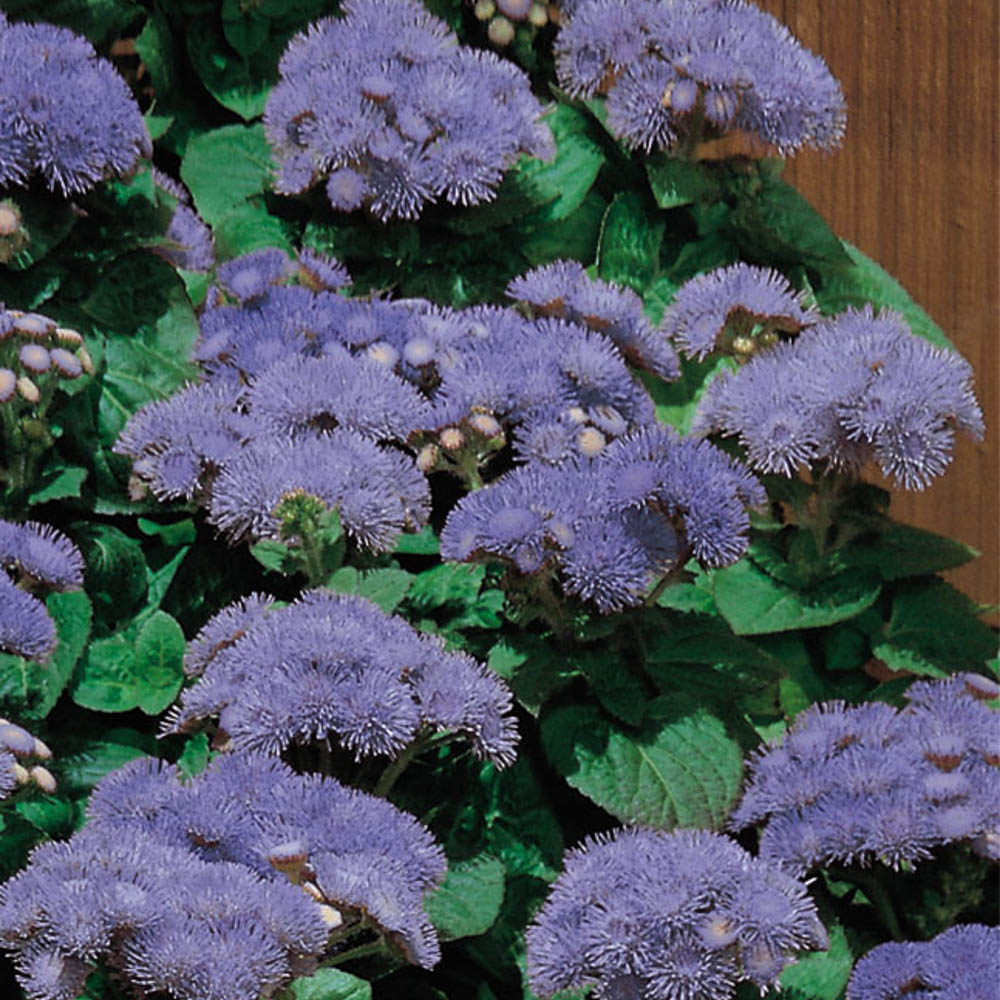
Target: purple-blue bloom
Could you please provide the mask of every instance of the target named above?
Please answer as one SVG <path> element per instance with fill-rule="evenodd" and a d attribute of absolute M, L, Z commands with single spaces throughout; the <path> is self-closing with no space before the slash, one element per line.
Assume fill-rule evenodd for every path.
<path fill-rule="evenodd" d="M 518 68 L 490 53 L 462 48 L 444 24 L 413 0 L 353 0 L 343 5 L 344 18 L 325 18 L 292 39 L 279 65 L 281 77 L 268 102 L 264 117 L 268 137 L 279 163 L 277 189 L 286 193 L 302 192 L 326 176 L 326 192 L 333 208 L 349 212 L 366 204 L 378 219 L 417 218 L 427 202 L 443 198 L 452 204 L 469 205 L 492 198 L 504 172 L 520 154 L 545 155 L 551 151 L 551 136 L 539 119 L 543 110 L 531 93 L 527 77 Z"/>
<path fill-rule="evenodd" d="M 272 285 L 280 284 L 292 274 L 293 264 L 285 252 L 276 248 L 264 248 L 243 255 L 220 265 L 217 271 L 217 279 L 224 290 L 241 303 L 264 295 Z"/>
<path fill-rule="evenodd" d="M 739 263 L 695 276 L 682 285 L 664 314 L 661 325 L 665 332 L 687 356 L 702 359 L 714 351 L 734 354 L 740 361 L 773 344 L 776 333 L 794 334 L 820 320 L 819 314 L 805 304 L 801 294 L 794 291 L 785 277 L 775 270 Z"/>
<path fill-rule="evenodd" d="M 749 523 L 746 506 L 764 502 L 763 488 L 734 461 L 704 442 L 686 441 L 662 427 L 650 428 L 612 442 L 589 460 L 574 459 L 552 467 L 538 461 L 517 469 L 486 487 L 465 497 L 449 515 L 441 536 L 442 556 L 455 559 L 493 558 L 502 560 L 524 575 L 559 570 L 565 592 L 594 602 L 604 612 L 640 603 L 653 579 L 685 560 L 690 552 L 706 565 L 724 565 L 737 560 L 746 548 Z"/>
<path fill-rule="evenodd" d="M 55 625 L 42 602 L 16 585 L 5 573 L 0 573 L 0 651 L 44 662 L 54 652 L 57 642 Z"/>
<path fill-rule="evenodd" d="M 875 314 L 869 305 L 862 310 L 852 309 L 804 330 L 794 341 L 781 343 L 754 358 L 733 374 L 720 376 L 709 387 L 700 404 L 693 427 L 698 432 L 737 435 L 753 468 L 790 475 L 799 464 L 823 460 L 834 467 L 856 472 L 867 459 L 877 460 L 884 474 L 906 489 L 923 489 L 950 463 L 955 430 L 961 429 L 978 439 L 984 434 L 982 414 L 972 389 L 972 368 L 959 354 L 938 348 L 911 333 L 901 315 L 888 310 Z"/>
<path fill-rule="evenodd" d="M 918 997 L 922 1000 L 988 1000 L 996 996 L 1000 977 L 1000 928 L 976 924 L 960 924 L 944 931 L 928 942 L 888 942 L 871 950 L 856 963 L 847 988 L 847 1000 L 910 1000 Z"/>
<path fill-rule="evenodd" d="M 654 831 L 625 829 L 614 834 L 592 838 L 566 856 L 564 869 L 526 934 L 528 973 L 532 989 L 546 997 L 565 989 L 596 986 L 599 997 L 644 998 L 648 1000 L 728 1000 L 739 981 L 748 979 L 764 991 L 800 951 L 827 948 L 827 935 L 804 885 L 772 863 L 754 858 L 726 836 L 699 830 Z"/>
<path fill-rule="evenodd" d="M 211 270 L 215 262 L 214 246 L 211 230 L 192 207 L 190 195 L 184 186 L 166 174 L 154 167 L 151 173 L 156 186 L 178 201 L 162 242 L 150 248 L 176 267 L 187 270 L 202 272 Z"/>
<path fill-rule="evenodd" d="M 151 142 L 140 110 L 123 79 L 106 60 L 98 58 L 89 41 L 64 28 L 42 23 L 11 23 L 0 13 L 0 159 L 0 187 L 28 184 L 37 172 L 49 190 L 65 197 L 85 192 L 106 178 L 128 174 L 142 157 L 151 155 Z"/>
<path fill-rule="evenodd" d="M 218 716 L 218 740 L 238 751 L 257 750 L 278 754 L 291 745 L 337 740 L 357 757 L 396 756 L 419 735 L 452 732 L 469 740 L 475 753 L 503 767 L 514 759 L 517 735 L 509 693 L 501 681 L 466 654 L 446 651 L 439 639 L 418 633 L 400 618 L 389 616 L 363 598 L 341 596 L 323 591 L 308 591 L 295 603 L 278 609 L 256 597 L 229 607 L 209 621 L 193 642 L 185 666 L 201 678 L 185 692 L 166 725 L 169 732 L 188 731 L 207 718 Z"/>
<path fill-rule="evenodd" d="M 733 830 L 764 822 L 760 843 L 761 855 L 800 871 L 831 862 L 866 864 L 876 859 L 894 868 L 929 857 L 933 848 L 943 843 L 987 837 L 1000 830 L 1000 715 L 971 693 L 964 674 L 947 680 L 916 682 L 907 693 L 910 704 L 900 712 L 880 702 L 850 707 L 840 702 L 820 703 L 800 714 L 781 741 L 767 745 L 750 762 L 750 776 L 741 802 L 729 820 Z"/>
<path fill-rule="evenodd" d="M 590 0 L 576 5 L 554 44 L 559 82 L 573 97 L 607 96 L 608 127 L 629 147 L 649 152 L 655 149 L 671 150 L 686 141 L 713 138 L 735 129 L 755 135 L 787 154 L 805 145 L 832 150 L 841 140 L 847 118 L 842 90 L 822 60 L 808 51 L 774 18 L 744 0 L 675 0 L 669 4 L 643 0 Z"/>

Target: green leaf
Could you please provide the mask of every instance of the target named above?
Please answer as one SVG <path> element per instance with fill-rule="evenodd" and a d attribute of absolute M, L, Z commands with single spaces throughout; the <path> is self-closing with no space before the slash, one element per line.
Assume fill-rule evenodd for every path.
<path fill-rule="evenodd" d="M 728 735 L 722 722 L 702 709 L 668 695 L 650 702 L 644 722 L 637 730 L 625 729 L 609 722 L 600 710 L 588 704 L 558 708 L 542 721 L 542 739 L 546 754 L 568 783 L 621 821 L 668 829 L 679 826 L 721 829 L 737 798 L 742 775 L 742 751 Z"/>
<path fill-rule="evenodd" d="M 944 332 L 912 298 L 901 285 L 878 264 L 849 242 L 841 241 L 854 267 L 822 270 L 822 281 L 814 293 L 824 313 L 839 313 L 851 306 L 858 308 L 869 302 L 878 307 L 887 307 L 901 312 L 913 332 L 941 348 L 955 350 L 954 346 Z"/>
<path fill-rule="evenodd" d="M 802 262 L 818 265 L 850 266 L 851 259 L 841 242 L 820 215 L 796 189 L 778 177 L 761 176 L 759 187 L 754 194 L 743 196 L 730 216 L 730 229 L 748 256 L 773 263 L 792 264 Z"/>
<path fill-rule="evenodd" d="M 175 619 L 164 611 L 158 609 L 141 627 L 135 643 L 135 666 L 139 688 L 138 707 L 147 714 L 156 715 L 163 711 L 175 698 L 183 681 L 183 660 L 186 644 L 183 632 Z"/>
<path fill-rule="evenodd" d="M 679 159 L 662 154 L 656 154 L 646 160 L 646 170 L 654 197 L 660 208 L 668 209 L 701 201 L 713 201 L 720 196 L 720 187 L 714 176 L 708 168 L 699 163 Z"/>
<path fill-rule="evenodd" d="M 537 716 L 544 702 L 554 693 L 564 687 L 574 678 L 580 676 L 578 663 L 563 656 L 548 643 L 528 633 L 519 633 L 502 639 L 491 648 L 487 666 L 507 681 L 519 703 L 532 715 Z"/>
<path fill-rule="evenodd" d="M 595 189 L 591 189 L 581 205 L 567 217 L 540 225 L 526 224 L 524 228 L 514 231 L 513 236 L 519 251 L 529 266 L 534 267 L 549 263 L 558 258 L 570 258 L 578 260 L 593 260 L 596 255 L 601 226 L 608 203 Z"/>
<path fill-rule="evenodd" d="M 271 153 L 261 124 L 251 126 L 231 125 L 206 132 L 191 139 L 181 163 L 181 177 L 190 190 L 199 213 L 213 228 L 249 198 L 264 191 L 270 183 L 272 168 Z"/>
<path fill-rule="evenodd" d="M 136 656 L 134 642 L 122 633 L 109 638 L 92 641 L 76 669 L 70 689 L 70 694 L 74 702 L 82 707 L 103 712 L 124 712 L 137 708 L 139 703 L 139 693 L 135 672 Z"/>
<path fill-rule="evenodd" d="M 96 740 L 90 742 L 80 751 L 63 756 L 59 759 L 60 790 L 64 792 L 88 792 L 107 774 L 117 769 L 130 761 L 146 755 L 140 747 L 131 744 L 109 740 Z"/>
<path fill-rule="evenodd" d="M 272 539 L 264 539 L 251 546 L 250 553 L 266 570 L 288 576 L 297 573 L 300 568 L 300 561 L 296 552 L 286 544 Z"/>
<path fill-rule="evenodd" d="M 869 566 L 876 568 L 884 580 L 889 581 L 911 576 L 932 574 L 962 566 L 980 555 L 977 550 L 956 540 L 935 534 L 909 525 L 892 523 L 886 530 L 874 535 L 867 535 L 836 552 L 838 562 L 854 567 Z"/>
<path fill-rule="evenodd" d="M 630 725 L 638 725 L 643 718 L 649 699 L 646 687 L 622 656 L 614 656 L 609 649 L 602 648 L 597 650 L 584 650 L 572 657 L 579 665 L 581 673 L 587 678 L 592 690 L 603 708 L 614 717 Z"/>
<path fill-rule="evenodd" d="M 805 955 L 784 969 L 780 977 L 781 996 L 787 1000 L 840 1000 L 853 967 L 854 959 L 843 927 L 838 923 L 828 927 L 829 939 L 829 948 L 824 951 Z"/>
<path fill-rule="evenodd" d="M 76 466 L 65 466 L 43 477 L 36 490 L 29 495 L 28 504 L 37 505 L 55 500 L 80 497 L 82 485 L 88 474 L 88 469 Z"/>
<path fill-rule="evenodd" d="M 51 711 L 70 679 L 89 638 L 92 618 L 92 605 L 84 592 L 51 593 L 46 600 L 46 607 L 56 624 L 59 643 L 55 652 L 39 674 L 41 699 L 33 714 L 42 718 Z"/>
<path fill-rule="evenodd" d="M 941 580 L 932 578 L 904 586 L 894 596 L 891 614 L 882 642 L 873 642 L 873 654 L 895 670 L 907 670 L 924 675 L 941 676 L 963 670 L 981 669 L 997 652 L 997 637 L 993 630 L 977 617 L 977 607 L 967 596 Z"/>
<path fill-rule="evenodd" d="M 413 534 L 402 534 L 396 540 L 393 551 L 396 554 L 433 555 L 437 555 L 440 550 L 439 541 L 430 525 L 425 525 L 420 532 Z"/>
<path fill-rule="evenodd" d="M 277 58 L 274 39 L 269 45 L 266 34 L 251 59 L 231 48 L 214 18 L 199 18 L 191 23 L 186 36 L 188 52 L 195 69 L 206 89 L 222 106 L 234 112 L 247 122 L 259 117 L 263 112 L 276 74 Z M 249 45 L 254 40 L 248 35 L 244 40 Z"/>
<path fill-rule="evenodd" d="M 182 751 L 177 760 L 177 767 L 186 778 L 191 778 L 201 773 L 207 766 L 212 757 L 212 753 L 209 748 L 208 735 L 202 732 L 188 738 Z"/>
<path fill-rule="evenodd" d="M 372 570 L 362 574 L 357 586 L 357 593 L 371 601 L 388 613 L 392 613 L 402 601 L 408 592 L 415 577 L 404 570 L 390 567 Z"/>
<path fill-rule="evenodd" d="M 75 522 L 70 528 L 70 535 L 83 554 L 86 564 L 86 579 L 88 590 L 94 599 L 95 607 L 106 614 L 111 620 L 117 620 L 138 604 L 147 592 L 146 563 L 140 543 L 113 526 L 98 522 Z"/>
<path fill-rule="evenodd" d="M 75 824 L 76 812 L 73 803 L 63 798 L 46 797 L 42 799 L 20 802 L 15 807 L 20 816 L 49 838 L 64 836 L 72 832 Z"/>
<path fill-rule="evenodd" d="M 197 530 L 193 519 L 189 517 L 166 524 L 140 517 L 137 520 L 137 525 L 142 533 L 149 537 L 158 537 L 167 547 L 178 547 L 188 545 L 194 542 L 197 534 Z"/>
<path fill-rule="evenodd" d="M 566 103 L 560 103 L 544 120 L 551 130 L 557 146 L 556 156 L 552 161 L 546 162 L 534 157 L 521 157 L 512 169 L 512 181 L 521 190 L 525 191 L 536 204 L 545 206 L 535 217 L 538 222 L 563 219 L 583 203 L 604 162 L 604 155 L 588 134 L 588 118 Z"/>
<path fill-rule="evenodd" d="M 498 915 L 503 901 L 505 878 L 505 869 L 502 861 L 486 852 L 467 860 L 450 864 L 446 880 L 425 902 L 425 908 L 443 942 L 483 934 L 492 926 Z"/>
<path fill-rule="evenodd" d="M 414 581 L 407 595 L 407 603 L 422 611 L 450 604 L 468 605 L 474 603 L 478 595 L 485 576 L 485 567 L 453 562 L 447 562 L 420 573 Z"/>
<path fill-rule="evenodd" d="M 829 625 L 853 617 L 873 604 L 882 589 L 876 573 L 869 571 L 847 571 L 825 579 L 808 588 L 798 589 L 777 581 L 748 557 L 715 573 L 713 579 L 713 592 L 717 610 L 737 635 L 752 635 Z"/>
<path fill-rule="evenodd" d="M 624 192 L 615 196 L 604 217 L 598 253 L 598 274 L 604 281 L 630 286 L 639 291 L 643 290 L 655 276 L 658 268 L 659 255 L 665 229 L 665 220 L 660 214 L 646 206 L 636 192 Z"/>
<path fill-rule="evenodd" d="M 293 247 L 287 223 L 268 212 L 265 205 L 255 199 L 238 205 L 224 215 L 214 226 L 214 239 L 217 258 L 221 260 L 234 258 L 257 249 L 276 247 L 289 252 Z"/>
<path fill-rule="evenodd" d="M 369 982 L 337 969 L 325 968 L 318 971 L 312 976 L 295 979 L 289 987 L 294 1000 L 371 1000 L 372 995 L 371 986 Z"/>

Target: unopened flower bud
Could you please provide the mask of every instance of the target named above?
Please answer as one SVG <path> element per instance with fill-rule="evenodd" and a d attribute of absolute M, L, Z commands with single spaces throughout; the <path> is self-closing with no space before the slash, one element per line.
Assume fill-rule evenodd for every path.
<path fill-rule="evenodd" d="M 55 778 L 48 769 L 40 765 L 36 765 L 30 769 L 29 773 L 31 778 L 40 789 L 47 794 L 52 794 L 56 791 L 57 785 Z"/>
<path fill-rule="evenodd" d="M 587 422 L 587 415 L 584 409 L 580 407 L 572 407 L 568 409 L 567 413 L 570 419 L 575 423 L 582 424 Z"/>
<path fill-rule="evenodd" d="M 487 32 L 490 42 L 499 47 L 504 47 L 510 44 L 513 40 L 515 36 L 515 28 L 513 23 L 505 17 L 499 16 L 490 21 Z"/>
<path fill-rule="evenodd" d="M 490 438 L 497 436 L 501 433 L 501 427 L 498 421 L 492 415 L 484 413 L 475 413 L 468 421 L 470 427 L 484 436 Z"/>
<path fill-rule="evenodd" d="M 371 344 L 367 349 L 367 353 L 370 358 L 388 368 L 394 367 L 398 361 L 400 356 L 399 351 L 391 345 L 382 341 Z"/>
<path fill-rule="evenodd" d="M 962 677 L 967 692 L 974 697 L 981 700 L 989 700 L 1000 698 L 1000 684 L 987 677 L 971 673 L 964 673 Z"/>
<path fill-rule="evenodd" d="M 62 344 L 74 348 L 81 346 L 83 343 L 83 338 L 80 333 L 73 329 L 62 327 L 57 327 L 54 333 L 55 338 Z"/>
<path fill-rule="evenodd" d="M 92 358 L 86 348 L 87 347 L 80 347 L 76 353 L 85 372 L 91 376 L 95 374 L 95 369 Z"/>
<path fill-rule="evenodd" d="M 779 339 L 778 334 L 772 330 L 765 330 L 756 337 L 758 347 L 763 348 L 769 348 L 775 345 Z"/>
<path fill-rule="evenodd" d="M 9 201 L 0 202 L 0 237 L 8 237 L 17 232 L 20 227 L 20 214 L 15 204 Z"/>
<path fill-rule="evenodd" d="M 35 736 L 33 743 L 32 755 L 43 760 L 48 760 L 52 758 L 52 751 L 45 743 L 36 737 Z"/>
<path fill-rule="evenodd" d="M 492 18 L 496 11 L 496 6 L 493 0 L 477 0 L 474 6 L 474 16 L 481 21 L 488 21 Z"/>
<path fill-rule="evenodd" d="M 18 755 L 31 755 L 34 749 L 35 739 L 28 731 L 13 723 L 5 722 L 0 727 L 0 746 Z"/>
<path fill-rule="evenodd" d="M 547 9 L 545 5 L 541 3 L 533 3 L 528 13 L 527 19 L 530 24 L 537 28 L 542 28 L 547 24 L 549 19 Z"/>
<path fill-rule="evenodd" d="M 302 878 L 308 855 L 304 844 L 297 839 L 273 846 L 268 853 L 268 861 L 275 869 L 283 874 L 295 883 L 299 883 Z"/>
<path fill-rule="evenodd" d="M 452 451 L 459 449 L 465 442 L 465 438 L 460 429 L 453 427 L 449 427 L 442 430 L 439 435 L 439 439 L 441 446 L 447 450 Z"/>
<path fill-rule="evenodd" d="M 403 350 L 403 357 L 410 364 L 416 367 L 430 363 L 434 359 L 435 345 L 430 338 L 418 336 L 408 341 Z"/>
<path fill-rule="evenodd" d="M 753 338 L 745 336 L 736 336 L 732 342 L 732 349 L 735 354 L 742 355 L 749 355 L 753 353 L 755 348 L 755 343 Z"/>
<path fill-rule="evenodd" d="M 501 14 L 513 20 L 522 20 L 526 18 L 534 0 L 496 0 L 496 5 Z"/>
<path fill-rule="evenodd" d="M 26 419 L 21 422 L 21 429 L 25 436 L 31 440 L 36 441 L 51 443 L 51 437 L 47 426 L 44 421 L 36 419 Z"/>
<path fill-rule="evenodd" d="M 343 918 L 341 913 L 335 908 L 323 902 L 319 907 L 322 918 L 324 922 L 331 931 L 343 925 Z"/>
<path fill-rule="evenodd" d="M 17 388 L 17 376 L 11 369 L 4 367 L 0 369 L 0 403 L 6 403 L 12 398 Z"/>
<path fill-rule="evenodd" d="M 76 355 L 65 349 L 56 347 L 49 351 L 52 363 L 62 376 L 69 379 L 75 379 L 83 373 L 83 367 Z"/>
<path fill-rule="evenodd" d="M 26 376 L 22 376 L 17 379 L 16 385 L 18 393 L 30 404 L 34 404 L 38 402 L 40 398 L 40 392 L 37 386 L 31 379 Z"/>
<path fill-rule="evenodd" d="M 604 448 L 606 444 L 606 440 L 603 434 L 595 428 L 591 427 L 586 427 L 579 432 L 577 436 L 577 442 L 581 451 L 586 457 L 591 458 L 599 454 Z"/>
<path fill-rule="evenodd" d="M 419 470 L 425 474 L 430 472 L 436 464 L 439 457 L 439 450 L 437 446 L 433 444 L 428 444 L 419 450 L 416 460 L 416 465 Z"/>
<path fill-rule="evenodd" d="M 31 337 L 46 336 L 54 329 L 55 325 L 49 318 L 40 314 L 30 313 L 18 313 L 15 318 L 14 327 L 17 332 L 23 335 Z"/>
<path fill-rule="evenodd" d="M 549 534 L 561 548 L 565 549 L 570 547 L 574 541 L 575 535 L 571 527 L 563 521 L 556 519 L 548 521 L 547 528 Z"/>
<path fill-rule="evenodd" d="M 17 784 L 23 786 L 29 784 L 31 781 L 31 776 L 28 770 L 20 764 L 16 763 L 10 768 Z"/>
<path fill-rule="evenodd" d="M 300 885 L 303 890 L 312 898 L 319 902 L 322 902 L 326 899 L 314 882 L 308 881 L 303 881 Z"/>
<path fill-rule="evenodd" d="M 960 763 L 967 747 L 965 739 L 958 735 L 942 734 L 928 736 L 924 743 L 924 757 L 940 770 L 947 772 L 953 771 Z"/>
<path fill-rule="evenodd" d="M 18 358 L 23 367 L 36 374 L 41 374 L 48 370 L 51 365 L 51 359 L 48 349 L 36 343 L 27 343 L 22 346 L 18 354 Z"/>

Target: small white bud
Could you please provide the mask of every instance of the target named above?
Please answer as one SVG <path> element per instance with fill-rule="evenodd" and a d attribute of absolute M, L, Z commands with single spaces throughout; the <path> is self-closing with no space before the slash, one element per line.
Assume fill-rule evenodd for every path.
<path fill-rule="evenodd" d="M 46 768 L 40 765 L 36 765 L 30 769 L 30 777 L 41 790 L 48 794 L 52 794 L 56 791 L 57 785 L 55 778 Z"/>

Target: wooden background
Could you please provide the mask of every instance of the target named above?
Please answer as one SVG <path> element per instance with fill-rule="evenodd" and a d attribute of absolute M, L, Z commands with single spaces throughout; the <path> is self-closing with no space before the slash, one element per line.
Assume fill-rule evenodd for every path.
<path fill-rule="evenodd" d="M 895 518 L 962 540 L 984 553 L 977 561 L 946 576 L 982 604 L 1000 603 L 999 495 L 1000 491 L 1000 351 L 1000 156 L 998 150 L 1000 8 L 995 0 L 757 0 L 758 4 L 786 24 L 802 43 L 824 58 L 844 88 L 849 110 L 846 140 L 834 155 L 807 151 L 790 160 L 785 174 L 838 232 L 891 272 L 942 328 L 976 370 L 976 391 L 985 414 L 988 435 L 980 444 L 961 437 L 950 470 L 922 493 L 896 492 L 891 510 Z"/>

